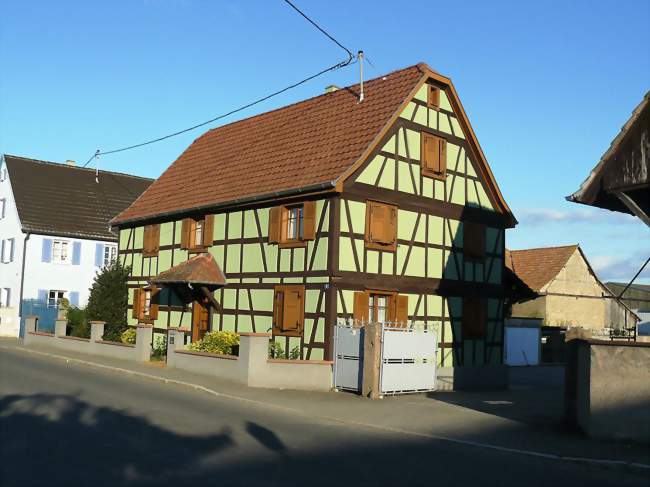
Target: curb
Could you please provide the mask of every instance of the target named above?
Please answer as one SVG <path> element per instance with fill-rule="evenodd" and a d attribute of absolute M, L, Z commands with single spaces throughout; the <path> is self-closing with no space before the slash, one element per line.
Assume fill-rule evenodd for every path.
<path fill-rule="evenodd" d="M 309 414 L 302 410 L 230 394 L 222 393 L 201 385 L 123 368 L 101 364 L 89 361 L 22 347 L 11 347 L 0 345 L 0 349 L 7 350 L 16 350 L 57 359 L 69 363 L 78 364 L 156 381 L 188 388 L 217 397 L 243 402 L 260 407 L 269 408 L 313 419 L 318 419 L 375 430 L 422 438 L 448 442 L 461 445 L 517 454 L 551 460 L 592 465 L 597 466 L 621 468 L 646 474 L 650 473 L 650 464 L 622 460 L 602 459 L 583 457 L 573 457 L 514 448 L 437 435 L 429 433 L 422 433 L 398 428 L 342 419 L 335 417 Z"/>

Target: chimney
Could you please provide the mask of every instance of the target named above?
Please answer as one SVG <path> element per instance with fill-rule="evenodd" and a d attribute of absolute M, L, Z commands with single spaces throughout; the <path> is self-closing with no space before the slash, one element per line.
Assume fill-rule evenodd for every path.
<path fill-rule="evenodd" d="M 76 166 L 76 161 L 74 160 L 66 160 L 65 164 L 69 166 Z"/>
<path fill-rule="evenodd" d="M 339 90 L 340 88 L 339 86 L 335 85 L 328 85 L 325 89 L 325 93 L 331 93 Z"/>

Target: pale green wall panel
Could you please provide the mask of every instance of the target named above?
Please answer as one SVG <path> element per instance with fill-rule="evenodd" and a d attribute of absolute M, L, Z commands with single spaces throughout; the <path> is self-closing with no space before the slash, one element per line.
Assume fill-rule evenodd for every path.
<path fill-rule="evenodd" d="M 442 250 L 437 248 L 427 248 L 428 255 L 427 264 L 427 277 L 440 279 L 442 276 Z"/>
<path fill-rule="evenodd" d="M 414 96 L 414 98 L 421 101 L 426 102 L 428 101 L 427 86 L 428 86 L 425 82 L 418 90 Z"/>
<path fill-rule="evenodd" d="M 337 313 L 344 313 L 344 305 L 345 307 L 345 312 L 349 313 L 353 313 L 354 291 L 348 290 L 343 290 L 339 292 L 341 293 L 337 293 Z M 344 298 L 341 301 L 341 295 Z"/>
<path fill-rule="evenodd" d="M 262 259 L 262 252 L 260 248 L 259 244 L 244 244 L 243 247 L 242 266 L 243 266 L 242 272 L 262 272 L 264 271 Z"/>
<path fill-rule="evenodd" d="M 165 222 L 160 225 L 160 245 L 162 246 L 173 245 L 173 222 Z"/>
<path fill-rule="evenodd" d="M 420 133 L 416 131 L 410 129 L 406 129 L 406 141 L 408 144 L 409 153 L 411 159 L 418 161 L 420 160 L 420 147 L 421 149 Z"/>
<path fill-rule="evenodd" d="M 465 205 L 465 180 L 462 176 L 454 175 L 454 181 L 452 189 L 450 198 L 450 202 L 459 205 Z"/>
<path fill-rule="evenodd" d="M 366 269 L 368 273 L 375 273 L 375 274 L 379 272 L 379 264 L 380 252 L 373 250 L 368 250 L 367 255 L 366 265 Z"/>
<path fill-rule="evenodd" d="M 228 214 L 228 239 L 236 239 L 241 238 L 242 222 L 242 211 L 238 211 Z"/>
<path fill-rule="evenodd" d="M 214 229 L 215 239 L 220 241 L 225 240 L 226 217 L 225 213 L 215 215 L 214 220 Z"/>
<path fill-rule="evenodd" d="M 251 289 L 251 295 L 253 304 L 253 308 L 258 311 L 273 311 L 273 305 L 274 289 Z"/>
<path fill-rule="evenodd" d="M 440 113 L 438 119 L 438 123 L 439 125 L 438 130 L 448 134 L 452 134 L 451 127 L 451 125 L 448 117 L 446 114 Z"/>
<path fill-rule="evenodd" d="M 452 128 L 455 135 L 460 138 L 465 138 L 463 131 L 456 117 L 450 117 Z"/>
<path fill-rule="evenodd" d="M 119 235 L 119 248 L 122 249 L 126 249 L 129 240 L 129 236 L 131 231 L 131 229 L 121 229 Z"/>
<path fill-rule="evenodd" d="M 415 246 L 411 248 L 411 252 L 407 266 L 405 274 L 409 276 L 425 277 L 426 266 L 425 265 L 425 249 L 421 247 L 415 247 Z"/>
<path fill-rule="evenodd" d="M 418 214 L 414 212 L 406 210 L 398 210 L 397 227 L 397 238 L 400 239 L 410 241 Z"/>
<path fill-rule="evenodd" d="M 140 249 L 143 247 L 143 243 L 144 227 L 136 227 L 134 231 L 135 240 L 134 241 L 134 247 L 132 248 Z"/>
<path fill-rule="evenodd" d="M 142 275 L 141 271 L 142 267 L 142 258 L 141 254 L 137 253 L 139 254 L 133 254 L 133 261 L 131 273 L 132 276 L 140 276 Z"/>
<path fill-rule="evenodd" d="M 187 260 L 188 260 L 188 254 L 187 250 L 175 249 L 174 250 L 174 261 L 175 265 L 176 265 Z"/>
<path fill-rule="evenodd" d="M 400 115 L 400 117 L 410 120 L 416 105 L 412 102 L 409 102 L 406 106 L 402 111 Z"/>
<path fill-rule="evenodd" d="M 447 168 L 459 172 L 464 172 L 464 165 L 459 161 L 458 167 L 456 164 L 458 157 L 459 150 L 462 148 L 452 143 L 447 142 L 447 156 L 446 158 Z"/>
<path fill-rule="evenodd" d="M 433 179 L 424 177 L 422 183 L 423 183 L 422 190 L 422 195 L 425 197 L 429 198 L 433 198 L 434 185 L 434 181 Z"/>
<path fill-rule="evenodd" d="M 396 140 L 395 136 L 392 136 L 384 145 L 382 149 L 382 151 L 387 152 L 394 154 L 395 152 L 395 146 Z"/>
<path fill-rule="evenodd" d="M 315 257 L 313 257 L 313 266 L 312 270 L 327 270 L 328 237 L 323 237 L 319 239 L 317 248 L 315 250 Z M 309 244 L 312 250 L 314 246 L 314 242 L 310 242 Z M 310 254 L 310 260 L 312 257 L 310 252 Z"/>
<path fill-rule="evenodd" d="M 224 260 L 224 246 L 220 245 L 216 245 L 218 246 L 213 246 L 209 248 L 209 253 L 211 253 L 215 260 L 215 261 L 219 267 L 223 270 L 225 269 Z"/>
<path fill-rule="evenodd" d="M 252 308 L 250 308 L 250 304 L 248 298 L 248 294 L 246 289 L 239 289 L 238 292 L 239 298 L 238 309 L 242 310 L 243 311 L 248 311 Z"/>
<path fill-rule="evenodd" d="M 477 187 L 479 195 L 479 199 L 481 206 L 482 207 L 489 210 L 493 210 L 493 207 L 488 197 L 482 184 L 477 184 Z"/>
<path fill-rule="evenodd" d="M 359 234 L 365 234 L 365 228 L 366 206 L 364 202 L 348 201 L 351 223 L 352 221 L 353 232 Z M 346 219 L 345 215 L 341 215 L 341 220 Z"/>
<path fill-rule="evenodd" d="M 394 254 L 393 252 L 381 252 L 382 256 L 382 274 L 393 274 Z"/>
<path fill-rule="evenodd" d="M 232 331 L 236 330 L 235 329 L 235 316 L 231 314 L 224 314 L 223 317 L 222 322 L 222 326 L 223 330 Z"/>
<path fill-rule="evenodd" d="M 402 161 L 398 161 L 398 191 L 407 193 L 414 194 L 413 183 L 411 177 L 411 173 L 409 169 L 410 164 L 406 162 Z"/>
<path fill-rule="evenodd" d="M 226 257 L 226 274 L 235 273 L 240 273 L 240 245 L 236 244 L 237 245 L 228 245 Z"/>
<path fill-rule="evenodd" d="M 305 264 L 304 263 L 305 259 L 305 255 L 306 249 L 304 248 L 295 248 L 293 254 L 293 272 L 300 272 L 304 271 Z"/>
<path fill-rule="evenodd" d="M 277 245 L 265 245 L 264 248 L 266 255 L 267 268 L 268 272 L 277 272 L 277 257 L 279 249 Z"/>
<path fill-rule="evenodd" d="M 428 241 L 429 243 L 441 245 L 443 240 L 443 218 L 438 216 L 428 215 L 429 222 L 428 227 Z"/>
<path fill-rule="evenodd" d="M 291 256 L 291 250 L 289 249 L 279 249 L 280 255 L 280 267 L 279 271 L 285 273 L 289 272 L 290 268 Z"/>
<path fill-rule="evenodd" d="M 226 288 L 223 289 L 223 299 L 222 306 L 227 309 L 234 309 L 236 305 L 237 290 L 233 289 Z"/>
<path fill-rule="evenodd" d="M 237 319 L 237 324 L 238 332 L 246 333 L 247 332 L 252 332 L 253 330 L 251 316 L 249 315 L 239 315 Z"/>
<path fill-rule="evenodd" d="M 427 126 L 428 124 L 428 118 L 427 120 L 428 113 L 428 109 L 424 107 L 420 106 L 418 106 L 414 119 L 414 122 L 418 124 L 423 126 Z"/>
<path fill-rule="evenodd" d="M 406 256 L 408 249 L 408 247 L 404 245 L 398 245 L 397 248 L 396 252 L 397 266 L 397 270 L 398 274 L 400 274 L 404 268 L 404 264 Z"/>
<path fill-rule="evenodd" d="M 253 210 L 246 210 L 243 215 L 244 221 L 244 238 L 257 238 L 258 236 L 257 223 L 256 225 L 255 215 Z"/>
<path fill-rule="evenodd" d="M 339 237 L 339 269 L 343 271 L 356 271 L 352 248 L 351 240 L 346 237 Z"/>
<path fill-rule="evenodd" d="M 158 260 L 158 273 L 163 272 L 171 268 L 171 264 L 172 250 L 160 250 Z"/>
<path fill-rule="evenodd" d="M 440 108 L 449 111 L 453 113 L 453 109 L 452 108 L 448 97 L 445 91 L 444 90 L 440 90 Z"/>
<path fill-rule="evenodd" d="M 395 190 L 395 161 L 390 159 L 385 162 L 386 164 L 384 170 L 382 173 L 378 186 L 386 189 Z"/>

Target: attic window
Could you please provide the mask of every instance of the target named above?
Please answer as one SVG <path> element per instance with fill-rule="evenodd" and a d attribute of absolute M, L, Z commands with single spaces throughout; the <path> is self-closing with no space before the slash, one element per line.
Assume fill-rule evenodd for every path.
<path fill-rule="evenodd" d="M 444 180 L 446 177 L 447 141 L 442 138 L 426 132 L 421 132 L 421 167 L 423 175 L 437 179 Z"/>
<path fill-rule="evenodd" d="M 440 106 L 440 89 L 437 87 L 432 85 L 428 85 L 427 92 L 427 105 L 431 108 L 438 109 Z"/>

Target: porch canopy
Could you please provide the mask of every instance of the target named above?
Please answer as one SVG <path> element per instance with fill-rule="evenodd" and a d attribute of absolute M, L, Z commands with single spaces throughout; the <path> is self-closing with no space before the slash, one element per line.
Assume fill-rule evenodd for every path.
<path fill-rule="evenodd" d="M 165 271 L 150 279 L 151 284 L 163 287 L 171 288 L 182 298 L 188 301 L 193 299 L 198 295 L 208 299 L 211 304 L 217 309 L 221 308 L 213 297 L 213 290 L 226 286 L 226 276 L 216 262 L 211 254 L 206 252 L 198 254 L 183 262 Z"/>

